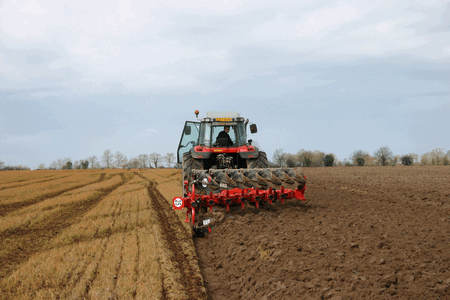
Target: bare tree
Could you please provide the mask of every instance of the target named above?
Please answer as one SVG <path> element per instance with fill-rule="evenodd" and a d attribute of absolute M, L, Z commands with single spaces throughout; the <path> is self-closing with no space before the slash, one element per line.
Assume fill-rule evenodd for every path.
<path fill-rule="evenodd" d="M 423 165 L 431 164 L 431 157 L 429 152 L 427 153 L 425 153 L 420 156 L 420 164 Z"/>
<path fill-rule="evenodd" d="M 443 161 L 443 165 L 450 165 L 450 149 L 444 156 Z"/>
<path fill-rule="evenodd" d="M 443 149 L 441 148 L 436 148 L 429 152 L 422 154 L 421 157 L 420 163 L 423 165 L 440 165 L 444 163 L 445 154 Z"/>
<path fill-rule="evenodd" d="M 171 164 L 174 159 L 175 155 L 174 153 L 168 153 L 164 156 L 163 160 L 164 158 L 164 160 L 167 164 L 168 168 L 170 168 Z"/>
<path fill-rule="evenodd" d="M 77 160 L 76 159 L 73 163 L 72 168 L 75 169 L 81 169 L 81 161 Z"/>
<path fill-rule="evenodd" d="M 157 153 L 153 153 L 149 155 L 149 160 L 150 158 L 151 162 L 153 162 L 155 168 L 159 167 L 158 166 L 158 161 L 160 161 L 162 157 L 161 156 L 161 155 Z"/>
<path fill-rule="evenodd" d="M 326 155 L 324 152 L 318 150 L 314 150 L 312 153 L 312 166 L 315 167 L 320 167 L 324 165 L 324 159 Z"/>
<path fill-rule="evenodd" d="M 63 159 L 60 158 L 56 160 L 56 169 L 60 169 L 58 170 L 62 169 L 62 168 L 64 164 L 65 163 Z"/>
<path fill-rule="evenodd" d="M 295 167 L 297 164 L 298 163 L 296 155 L 291 154 L 287 153 L 286 156 L 286 166 L 289 167 Z"/>
<path fill-rule="evenodd" d="M 356 150 L 358 151 L 353 152 L 350 158 L 354 165 L 360 166 L 364 166 L 364 164 L 368 161 L 369 153 L 366 151 L 360 150 Z"/>
<path fill-rule="evenodd" d="M 92 156 L 91 156 L 86 160 L 88 160 L 90 165 L 91 165 L 91 169 L 93 169 L 97 166 L 98 158 L 94 155 Z"/>
<path fill-rule="evenodd" d="M 301 149 L 297 154 L 297 158 L 302 167 L 311 167 L 313 163 L 313 153 L 310 151 L 303 149 Z"/>
<path fill-rule="evenodd" d="M 126 156 L 122 153 L 118 151 L 114 154 L 114 162 L 116 166 L 116 167 L 120 168 L 124 168 L 126 164 L 127 160 Z"/>
<path fill-rule="evenodd" d="M 142 169 L 143 168 L 147 168 L 147 162 L 149 162 L 149 156 L 146 154 L 141 154 L 140 155 L 139 154 L 137 158 L 139 161 Z"/>
<path fill-rule="evenodd" d="M 0 170 L 3 169 L 4 165 L 5 165 L 3 161 L 0 161 Z"/>
<path fill-rule="evenodd" d="M 107 150 L 105 150 L 102 156 L 102 161 L 104 166 L 109 169 L 110 168 L 111 168 L 113 160 L 113 155 L 109 149 Z"/>
<path fill-rule="evenodd" d="M 57 165 L 56 161 L 52 161 L 52 163 L 50 164 L 48 169 L 51 170 L 56 170 L 57 169 Z"/>
<path fill-rule="evenodd" d="M 139 168 L 140 164 L 140 162 L 138 158 L 131 158 L 128 163 L 127 166 L 129 168 Z"/>
<path fill-rule="evenodd" d="M 37 170 L 45 170 L 45 164 L 42 163 L 38 165 Z"/>
<path fill-rule="evenodd" d="M 276 166 L 281 167 L 285 165 L 286 165 L 287 154 L 283 152 L 283 149 L 276 149 L 273 155 L 273 161 Z"/>
<path fill-rule="evenodd" d="M 443 164 L 445 155 L 444 150 L 441 148 L 435 148 L 437 149 L 433 149 L 430 153 L 432 165 L 438 165 Z"/>
<path fill-rule="evenodd" d="M 378 162 L 381 166 L 386 166 L 388 165 L 390 161 L 394 159 L 394 156 L 391 150 L 388 146 L 383 146 L 374 152 L 374 156 Z"/>

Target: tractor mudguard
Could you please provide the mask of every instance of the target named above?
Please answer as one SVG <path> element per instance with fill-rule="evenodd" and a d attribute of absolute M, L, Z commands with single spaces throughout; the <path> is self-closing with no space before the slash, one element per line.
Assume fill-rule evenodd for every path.
<path fill-rule="evenodd" d="M 239 154 L 242 159 L 257 158 L 259 155 L 259 151 L 255 146 L 255 151 L 243 152 L 239 152 Z"/>
<path fill-rule="evenodd" d="M 192 158 L 197 159 L 209 159 L 211 155 L 211 152 L 196 152 L 194 148 L 193 147 L 190 151 Z"/>

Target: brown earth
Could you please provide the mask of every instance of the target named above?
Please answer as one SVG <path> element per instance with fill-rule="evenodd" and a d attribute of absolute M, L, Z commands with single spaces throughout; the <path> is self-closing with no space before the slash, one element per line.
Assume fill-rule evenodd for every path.
<path fill-rule="evenodd" d="M 195 239 L 200 266 L 210 299 L 418 299 L 450 299 L 450 166 L 415 167 L 365 167 L 305 168 L 304 173 L 307 177 L 306 203 L 291 199 L 283 206 L 278 203 L 272 206 L 266 205 L 260 209 L 247 208 L 243 211 L 236 207 L 227 217 L 226 221 L 216 226 L 208 237 Z"/>

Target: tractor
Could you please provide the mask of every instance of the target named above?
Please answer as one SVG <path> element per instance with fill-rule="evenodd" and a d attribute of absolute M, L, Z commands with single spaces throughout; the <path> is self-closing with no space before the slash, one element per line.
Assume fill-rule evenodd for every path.
<path fill-rule="evenodd" d="M 298 168 L 270 168 L 266 153 L 260 150 L 252 144 L 252 139 L 247 139 L 247 128 L 249 121 L 240 116 L 238 112 L 225 111 L 219 112 L 215 111 L 207 113 L 205 118 L 198 120 L 199 111 L 195 111 L 198 121 L 186 121 L 179 144 L 177 152 L 177 161 L 182 167 L 182 197 L 173 197 L 173 209 L 186 209 L 186 222 L 190 222 L 196 235 L 203 235 L 211 232 L 212 218 L 210 213 L 223 207 L 229 212 L 231 206 L 240 205 L 243 210 L 246 203 L 251 203 L 257 208 L 264 203 L 271 204 L 279 199 L 282 205 L 286 199 L 298 199 L 305 200 L 306 178 Z M 257 133 L 257 124 L 249 124 L 251 134 Z"/>

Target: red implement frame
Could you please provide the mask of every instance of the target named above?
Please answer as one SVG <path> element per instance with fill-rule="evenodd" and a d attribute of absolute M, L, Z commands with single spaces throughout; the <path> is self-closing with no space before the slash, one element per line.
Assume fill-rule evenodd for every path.
<path fill-rule="evenodd" d="M 306 189 L 306 185 L 301 189 L 286 189 L 282 186 L 278 191 L 271 188 L 267 190 L 261 190 L 252 188 L 244 189 L 237 188 L 229 190 L 223 190 L 218 194 L 213 194 L 211 191 L 209 195 L 203 195 L 195 194 L 195 184 L 192 184 L 192 191 L 187 193 L 187 197 L 173 197 L 173 209 L 177 209 L 177 210 L 185 208 L 187 209 L 185 222 L 189 223 L 189 214 L 191 214 L 192 225 L 195 225 L 195 213 L 198 208 L 203 207 L 209 207 L 211 212 L 213 211 L 213 206 L 219 205 L 226 206 L 228 213 L 232 204 L 240 204 L 242 209 L 244 209 L 245 203 L 248 202 L 253 203 L 258 208 L 261 201 L 267 202 L 271 205 L 273 201 L 280 200 L 282 205 L 286 199 L 297 199 L 305 201 L 304 193 Z M 188 190 L 188 182 L 185 180 L 186 190 Z"/>

